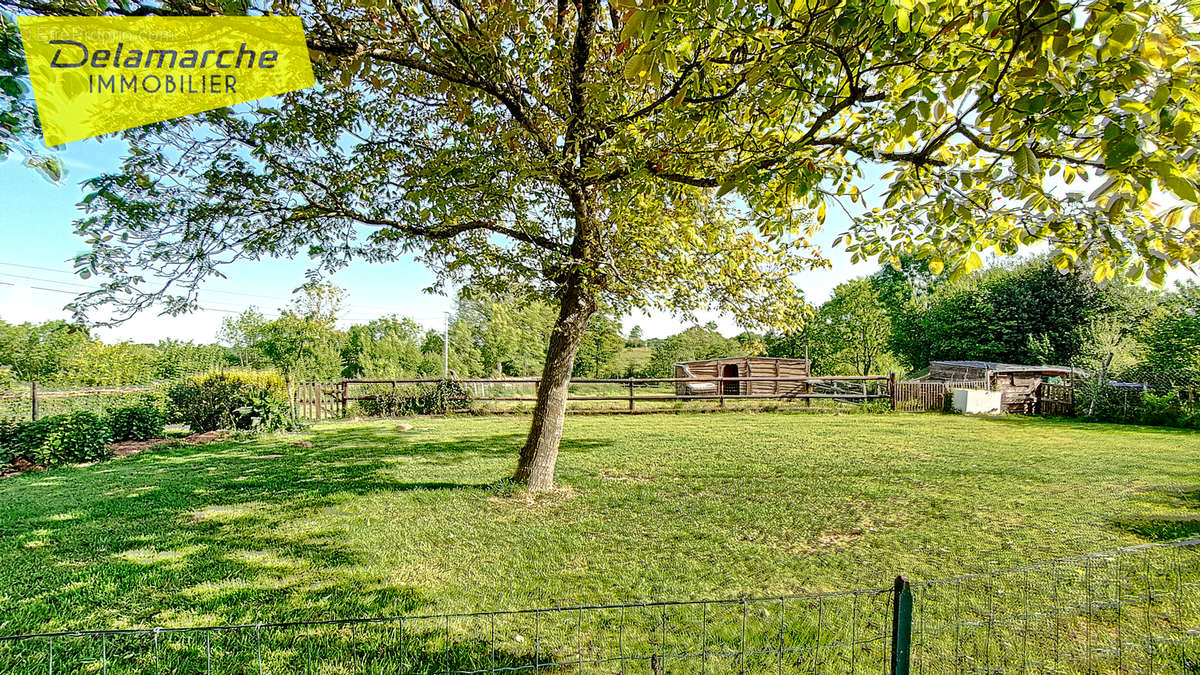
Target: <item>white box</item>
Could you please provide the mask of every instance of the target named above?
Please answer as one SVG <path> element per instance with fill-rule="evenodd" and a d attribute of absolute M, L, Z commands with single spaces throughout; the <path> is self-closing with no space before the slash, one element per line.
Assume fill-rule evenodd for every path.
<path fill-rule="evenodd" d="M 952 404 L 955 412 L 966 414 L 997 414 L 1001 412 L 1002 402 L 1002 393 L 984 390 L 972 389 L 952 389 Z"/>

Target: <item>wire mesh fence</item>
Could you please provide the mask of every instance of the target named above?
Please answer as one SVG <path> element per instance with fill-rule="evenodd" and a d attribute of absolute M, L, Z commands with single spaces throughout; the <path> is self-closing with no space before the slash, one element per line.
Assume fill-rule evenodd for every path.
<path fill-rule="evenodd" d="M 41 674 L 90 673 L 408 673 L 456 675 L 475 673 L 1002 673 L 1191 673 L 1200 669 L 1200 540 L 1164 545 L 1148 545 L 989 573 L 910 584 L 899 578 L 894 588 L 807 594 L 748 599 L 598 605 L 478 613 L 190 628 L 96 631 L 0 637 L 0 672 Z"/>

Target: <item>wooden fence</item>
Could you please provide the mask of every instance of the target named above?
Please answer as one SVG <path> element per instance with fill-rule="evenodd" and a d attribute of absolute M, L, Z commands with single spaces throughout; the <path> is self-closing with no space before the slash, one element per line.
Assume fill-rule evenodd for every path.
<path fill-rule="evenodd" d="M 883 376 L 664 378 L 626 378 L 618 379 L 584 378 L 570 380 L 570 385 L 606 385 L 616 391 L 579 394 L 568 392 L 568 402 L 626 402 L 628 411 L 635 411 L 639 402 L 677 402 L 710 401 L 724 408 L 727 401 L 762 400 L 798 401 L 810 406 L 814 400 L 827 400 L 839 403 L 863 404 L 872 401 L 883 401 L 895 410 L 897 388 L 895 375 Z M 381 396 L 380 388 L 402 398 L 415 396 L 401 391 L 400 387 L 435 384 L 439 379 L 346 379 L 335 382 L 306 382 L 297 384 L 293 390 L 293 401 L 297 416 L 303 419 L 332 419 L 349 417 L 353 402 L 375 400 Z M 536 387 L 541 378 L 474 378 L 455 381 L 476 390 L 470 397 L 475 401 L 500 402 L 535 402 L 537 397 L 513 391 L 521 387 Z M 785 392 L 765 394 L 729 394 L 725 384 L 743 382 L 791 383 Z M 705 385 L 712 393 L 680 394 L 673 390 L 647 391 L 662 385 Z M 489 392 L 487 388 L 496 385 L 508 390 L 500 394 Z M 376 387 L 376 391 L 358 392 L 364 386 Z"/>
<path fill-rule="evenodd" d="M 1070 416 L 1075 414 L 1074 390 L 1072 386 L 1046 383 L 1039 384 L 1037 399 L 1037 414 L 1056 416 Z"/>
<path fill-rule="evenodd" d="M 30 403 L 30 419 L 36 421 L 41 415 L 41 402 L 50 399 L 85 398 L 91 396 L 113 396 L 151 392 L 155 389 L 149 386 L 137 387 L 97 387 L 66 390 L 47 390 L 39 386 L 38 382 L 34 381 L 29 383 L 28 393 L 22 392 L 0 393 L 0 402 L 20 402 L 28 399 Z"/>
<path fill-rule="evenodd" d="M 942 412 L 945 408 L 945 402 L 949 389 L 946 383 L 923 381 L 905 381 L 898 384 L 897 402 L 896 409 L 905 412 Z"/>

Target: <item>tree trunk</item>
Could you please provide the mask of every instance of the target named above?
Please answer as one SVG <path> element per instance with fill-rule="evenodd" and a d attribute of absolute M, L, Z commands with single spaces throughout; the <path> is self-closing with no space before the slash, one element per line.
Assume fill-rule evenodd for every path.
<path fill-rule="evenodd" d="M 526 483 L 531 492 L 552 489 L 556 463 L 563 427 L 569 384 L 575 359 L 590 318 L 595 310 L 594 298 L 582 288 L 583 284 L 577 279 L 570 280 L 562 297 L 559 316 L 550 337 L 546 359 L 538 389 L 530 432 L 520 457 L 514 480 Z"/>

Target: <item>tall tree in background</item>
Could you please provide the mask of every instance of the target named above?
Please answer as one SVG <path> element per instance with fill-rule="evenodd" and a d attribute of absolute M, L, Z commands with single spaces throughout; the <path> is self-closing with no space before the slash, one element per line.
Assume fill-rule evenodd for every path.
<path fill-rule="evenodd" d="M 766 325 L 796 325 L 803 313 L 790 273 L 826 262 L 809 244 L 828 207 L 862 196 L 856 183 L 865 164 L 883 165 L 893 176 L 883 207 L 856 220 L 840 241 L 858 258 L 893 262 L 913 250 L 934 269 L 958 277 L 982 265 L 978 251 L 1046 244 L 1061 268 L 1083 268 L 1098 278 L 1162 279 L 1169 263 L 1200 258 L 1195 214 L 1197 165 L 1192 123 L 1200 115 L 1194 8 L 1181 4 L 1038 0 L 810 0 L 805 2 L 580 0 L 574 3 L 525 0 L 472 4 L 451 0 L 386 3 L 282 1 L 241 11 L 296 13 L 304 18 L 321 85 L 312 90 L 129 132 L 130 153 L 120 173 L 95 179 L 78 232 L 93 246 L 78 267 L 107 281 L 76 308 L 114 301 L 126 314 L 159 303 L 173 312 L 193 308 L 196 286 L 231 260 L 310 253 L 320 269 L 333 270 L 356 258 L 383 262 L 414 253 L 441 279 L 540 295 L 557 308 L 531 426 L 515 475 L 535 490 L 551 488 L 574 357 L 596 307 L 691 310 L 716 305 Z M 63 0 L 0 0 L 20 13 L 196 14 L 211 10 L 180 0 L 83 5 Z M 1156 189 L 1173 192 L 1185 205 L 1159 213 L 1152 199 Z M 1087 194 L 1060 189 L 1059 180 L 1084 182 Z"/>
<path fill-rule="evenodd" d="M 736 340 L 724 337 L 718 330 L 716 323 L 710 323 L 703 326 L 693 326 L 679 333 L 660 340 L 654 347 L 647 369 L 649 377 L 674 377 L 673 363 L 700 360 L 721 357 L 746 355 L 742 347 Z"/>
<path fill-rule="evenodd" d="M 900 319 L 907 341 L 896 345 L 900 356 L 911 368 L 920 369 L 933 360 L 974 359 L 1018 363 L 1045 363 L 1086 365 L 1078 361 L 1092 340 L 1092 333 L 1107 318 L 1116 316 L 1123 306 L 1122 291 L 1115 286 L 1102 286 L 1084 273 L 1063 274 L 1049 258 L 1042 257 L 1014 264 L 993 267 L 960 280 L 939 285 L 928 295 L 918 296 L 906 306 Z"/>
<path fill-rule="evenodd" d="M 600 378 L 611 374 L 609 371 L 613 365 L 617 356 L 624 347 L 625 341 L 621 334 L 621 326 L 618 321 L 603 313 L 597 313 L 591 318 L 587 331 L 583 337 L 576 360 L 575 374 L 585 377 Z"/>
<path fill-rule="evenodd" d="M 58 320 L 36 324 L 28 322 L 14 325 L 0 321 L 0 365 L 10 366 L 17 380 L 46 382 L 55 379 L 62 370 L 65 361 L 74 352 L 91 342 L 89 331 L 82 326 Z"/>
<path fill-rule="evenodd" d="M 837 286 L 828 302 L 824 303 L 817 312 L 813 331 L 816 335 L 814 361 L 822 374 L 839 374 L 845 371 L 858 375 L 876 374 L 893 366 L 889 348 L 892 323 L 887 310 L 869 278 L 859 278 Z"/>
<path fill-rule="evenodd" d="M 346 339 L 342 346 L 343 376 L 349 378 L 403 378 L 440 376 L 442 368 L 441 345 L 439 340 L 432 354 L 423 349 L 427 337 L 425 328 L 410 318 L 392 315 L 349 327 L 346 332 Z"/>
<path fill-rule="evenodd" d="M 1200 285 L 1193 281 L 1181 284 L 1168 296 L 1161 309 L 1149 322 L 1142 336 L 1147 348 L 1145 362 L 1149 368 L 1171 373 L 1181 379 L 1187 379 L 1194 383 L 1200 383 Z"/>

